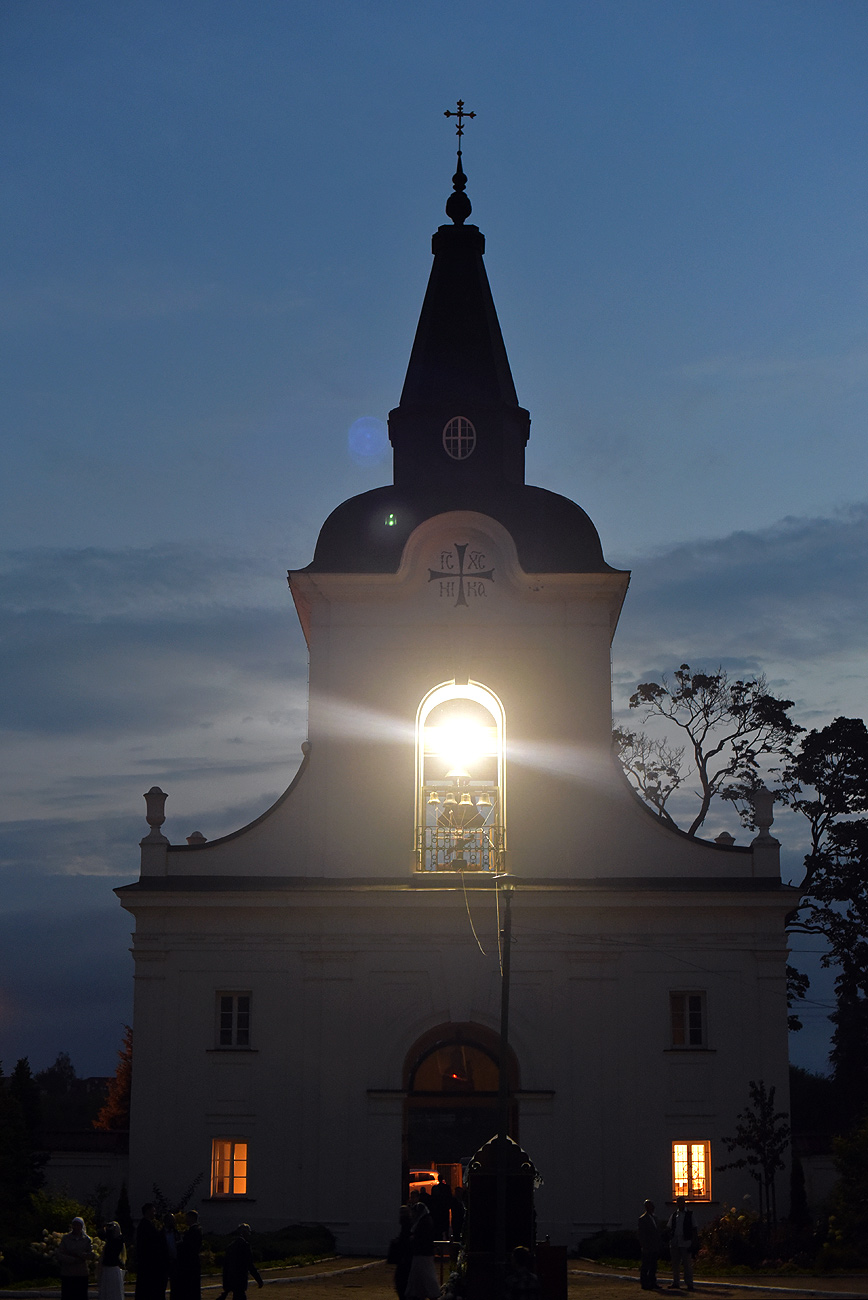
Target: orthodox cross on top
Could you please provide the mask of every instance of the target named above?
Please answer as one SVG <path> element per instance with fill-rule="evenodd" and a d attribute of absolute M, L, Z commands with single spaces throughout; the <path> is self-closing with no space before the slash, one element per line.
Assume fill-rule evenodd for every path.
<path fill-rule="evenodd" d="M 447 201 L 446 212 L 457 226 L 462 226 L 471 213 L 472 206 L 465 192 L 467 178 L 463 171 L 461 147 L 465 118 L 473 118 L 477 115 L 473 112 L 465 112 L 464 101 L 460 99 L 457 102 L 457 110 L 446 110 L 444 114 L 447 118 L 457 117 L 457 168 L 453 178 L 453 193 Z"/>
<path fill-rule="evenodd" d="M 474 119 L 476 115 L 475 112 L 465 112 L 464 107 L 464 101 L 460 99 L 457 102 L 457 111 L 446 110 L 444 114 L 447 118 L 455 116 L 457 119 L 456 131 L 458 139 L 458 151 L 460 156 L 461 150 L 461 138 L 464 132 L 464 118 Z"/>

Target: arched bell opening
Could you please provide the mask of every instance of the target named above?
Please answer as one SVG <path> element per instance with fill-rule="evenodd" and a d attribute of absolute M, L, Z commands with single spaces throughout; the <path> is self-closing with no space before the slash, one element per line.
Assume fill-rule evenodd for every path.
<path fill-rule="evenodd" d="M 419 871 L 502 872 L 506 847 L 505 722 L 503 706 L 497 696 L 480 683 L 440 684 L 423 699 L 417 714 L 416 864 Z"/>
<path fill-rule="evenodd" d="M 415 1042 L 405 1058 L 404 1075 L 405 1098 L 403 1156 L 405 1198 L 412 1181 L 410 1172 L 443 1175 L 453 1189 L 463 1184 L 463 1170 L 469 1158 L 498 1131 L 499 1035 L 486 1027 L 469 1022 L 440 1025 Z M 519 1068 L 513 1051 L 508 1049 L 507 1067 L 510 1093 L 509 1134 L 517 1140 L 518 1134 L 516 1094 L 519 1088 Z"/>

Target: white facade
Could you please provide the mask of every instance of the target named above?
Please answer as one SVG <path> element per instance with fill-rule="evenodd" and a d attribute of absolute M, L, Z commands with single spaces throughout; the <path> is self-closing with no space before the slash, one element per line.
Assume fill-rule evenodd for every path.
<path fill-rule="evenodd" d="M 662 1207 L 673 1195 L 673 1144 L 693 1144 L 700 1221 L 753 1187 L 741 1174 L 715 1172 L 753 1079 L 775 1085 L 782 1110 L 788 1097 L 784 918 L 793 901 L 780 882 L 777 844 L 765 828 L 749 849 L 709 844 L 666 829 L 634 794 L 612 756 L 610 647 L 629 577 L 602 564 L 581 571 L 525 572 L 516 535 L 457 491 L 461 509 L 438 509 L 407 529 L 396 570 L 341 571 L 315 564 L 289 577 L 310 650 L 309 743 L 298 775 L 282 800 L 250 826 L 215 842 L 169 846 L 156 815 L 143 846 L 141 881 L 118 892 L 136 919 L 135 1060 L 130 1158 L 132 1206 L 148 1199 L 153 1183 L 178 1192 L 204 1170 L 200 1209 L 207 1226 L 229 1229 L 240 1218 L 262 1227 L 301 1221 L 327 1223 L 343 1250 L 382 1250 L 393 1233 L 409 1166 L 455 1163 L 459 1128 L 472 1110 L 478 1133 L 487 1121 L 490 1089 L 416 1095 L 417 1064 L 439 1043 L 438 1070 L 455 1044 L 493 1058 L 500 1011 L 495 876 L 506 871 L 514 887 L 511 1022 L 515 1134 L 545 1179 L 536 1199 L 540 1233 L 568 1246 L 596 1227 L 634 1224 L 646 1195 Z M 491 699 L 500 767 L 492 779 L 505 834 L 485 871 L 428 870 L 418 826 L 425 809 L 417 719 L 423 702 L 437 687 Z M 374 523 L 394 528 L 394 512 L 377 517 L 380 498 L 370 493 Z"/>

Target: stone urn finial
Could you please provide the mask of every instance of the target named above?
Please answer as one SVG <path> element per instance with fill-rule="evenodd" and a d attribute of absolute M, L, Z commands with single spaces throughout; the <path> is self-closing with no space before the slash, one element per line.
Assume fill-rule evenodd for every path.
<path fill-rule="evenodd" d="M 146 842 L 157 843 L 169 843 L 162 834 L 160 829 L 165 821 L 165 805 L 168 793 L 162 791 L 158 786 L 154 786 L 143 795 L 146 801 L 146 819 L 151 830 L 146 838 Z"/>
<path fill-rule="evenodd" d="M 753 808 L 754 821 L 761 839 L 771 839 L 769 831 L 774 819 L 774 811 L 775 793 L 762 784 L 755 788 L 751 793 L 750 797 Z"/>

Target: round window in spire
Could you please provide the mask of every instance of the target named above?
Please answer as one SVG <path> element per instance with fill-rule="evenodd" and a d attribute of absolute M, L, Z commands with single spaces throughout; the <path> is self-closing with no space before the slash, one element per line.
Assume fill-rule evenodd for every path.
<path fill-rule="evenodd" d="M 476 443 L 476 429 L 470 420 L 464 417 L 454 417 L 444 427 L 442 438 L 444 449 L 451 459 L 460 460 L 467 459 L 475 449 Z"/>

